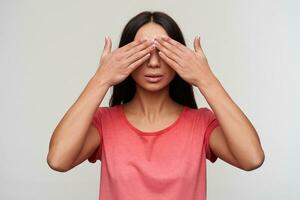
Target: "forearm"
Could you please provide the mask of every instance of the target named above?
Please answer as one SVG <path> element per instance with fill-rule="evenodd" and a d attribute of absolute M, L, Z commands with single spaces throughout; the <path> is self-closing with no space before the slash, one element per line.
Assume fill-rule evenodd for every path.
<path fill-rule="evenodd" d="M 217 118 L 224 133 L 228 147 L 233 155 L 238 161 L 240 163 L 245 166 L 250 166 L 259 162 L 263 159 L 264 155 L 260 142 L 259 138 L 255 129 L 244 113 L 241 110 L 234 102 L 229 95 L 225 90 L 218 79 L 214 76 L 204 85 L 198 85 L 198 88 L 203 95 L 215 114 Z"/>
<path fill-rule="evenodd" d="M 80 95 L 74 103 L 65 114 L 55 129 L 51 138 L 49 146 L 49 151 L 47 159 L 49 163 L 61 168 L 68 167 L 72 163 L 73 163 L 77 156 L 80 152 L 85 140 L 87 131 L 91 122 L 94 113 L 101 103 L 109 87 L 108 85 L 93 76 L 88 83 Z"/>

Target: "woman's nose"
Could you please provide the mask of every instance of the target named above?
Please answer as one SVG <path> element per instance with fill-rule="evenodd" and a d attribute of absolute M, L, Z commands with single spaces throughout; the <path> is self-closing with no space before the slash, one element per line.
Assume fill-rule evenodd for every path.
<path fill-rule="evenodd" d="M 158 54 L 158 49 L 157 48 L 153 49 L 150 53 L 150 56 L 148 64 L 149 67 L 158 67 L 160 64 L 160 58 Z"/>

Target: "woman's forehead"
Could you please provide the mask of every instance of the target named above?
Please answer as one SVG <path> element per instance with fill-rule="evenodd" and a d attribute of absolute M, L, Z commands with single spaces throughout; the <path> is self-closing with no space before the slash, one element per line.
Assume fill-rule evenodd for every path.
<path fill-rule="evenodd" d="M 163 36 L 169 36 L 166 34 L 146 34 L 144 35 L 137 35 L 134 39 L 134 40 L 145 39 L 145 38 L 150 40 L 156 38 Z"/>
<path fill-rule="evenodd" d="M 168 36 L 168 35 L 164 29 L 159 25 L 152 23 L 150 25 L 150 23 L 141 27 L 136 34 L 135 38 L 134 38 L 135 40 L 147 38 L 148 39 L 154 39 L 156 37 L 164 36 Z"/>

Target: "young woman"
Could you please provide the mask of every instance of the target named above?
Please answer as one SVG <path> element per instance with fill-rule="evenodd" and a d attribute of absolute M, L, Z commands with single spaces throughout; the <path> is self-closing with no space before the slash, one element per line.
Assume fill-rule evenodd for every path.
<path fill-rule="evenodd" d="M 194 50 L 187 48 L 180 29 L 173 19 L 163 12 L 142 12 L 131 19 L 123 30 L 119 46 L 116 50 L 111 51 L 112 43 L 110 38 L 106 38 L 98 69 L 76 101 L 66 113 L 55 129 L 50 142 L 47 160 L 50 167 L 56 171 L 66 172 L 86 160 L 94 164 L 97 160 L 101 160 L 101 179 L 99 199 L 104 200 L 135 200 L 157 200 L 161 199 L 176 200 L 201 200 L 206 199 L 206 159 L 215 162 L 218 157 L 224 161 L 236 167 L 247 171 L 255 169 L 262 165 L 264 158 L 264 153 L 257 132 L 245 115 L 233 101 L 211 70 L 200 44 L 200 38 L 196 37 L 194 41 Z M 197 87 L 212 109 L 204 107 L 198 108 L 195 101 L 192 85 Z M 107 91 L 113 85 L 113 91 L 108 107 L 99 107 Z"/>

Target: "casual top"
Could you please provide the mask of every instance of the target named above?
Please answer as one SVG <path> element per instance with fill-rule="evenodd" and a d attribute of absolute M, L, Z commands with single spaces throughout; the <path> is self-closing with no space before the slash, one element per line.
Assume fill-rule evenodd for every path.
<path fill-rule="evenodd" d="M 111 107 L 99 107 L 93 116 L 92 123 L 102 135 L 102 141 L 98 148 L 88 159 L 89 163 L 94 163 L 99 159 L 101 163 L 101 173 L 99 193 L 99 200 L 206 200 L 206 159 L 213 163 L 217 160 L 217 156 L 211 151 L 208 141 L 210 135 L 213 129 L 219 125 L 214 113 L 209 109 L 205 107 L 195 109 L 185 106 L 177 120 L 167 127 L 161 130 L 153 132 L 145 132 L 138 129 L 129 122 L 125 115 L 123 105 L 122 104 Z"/>

